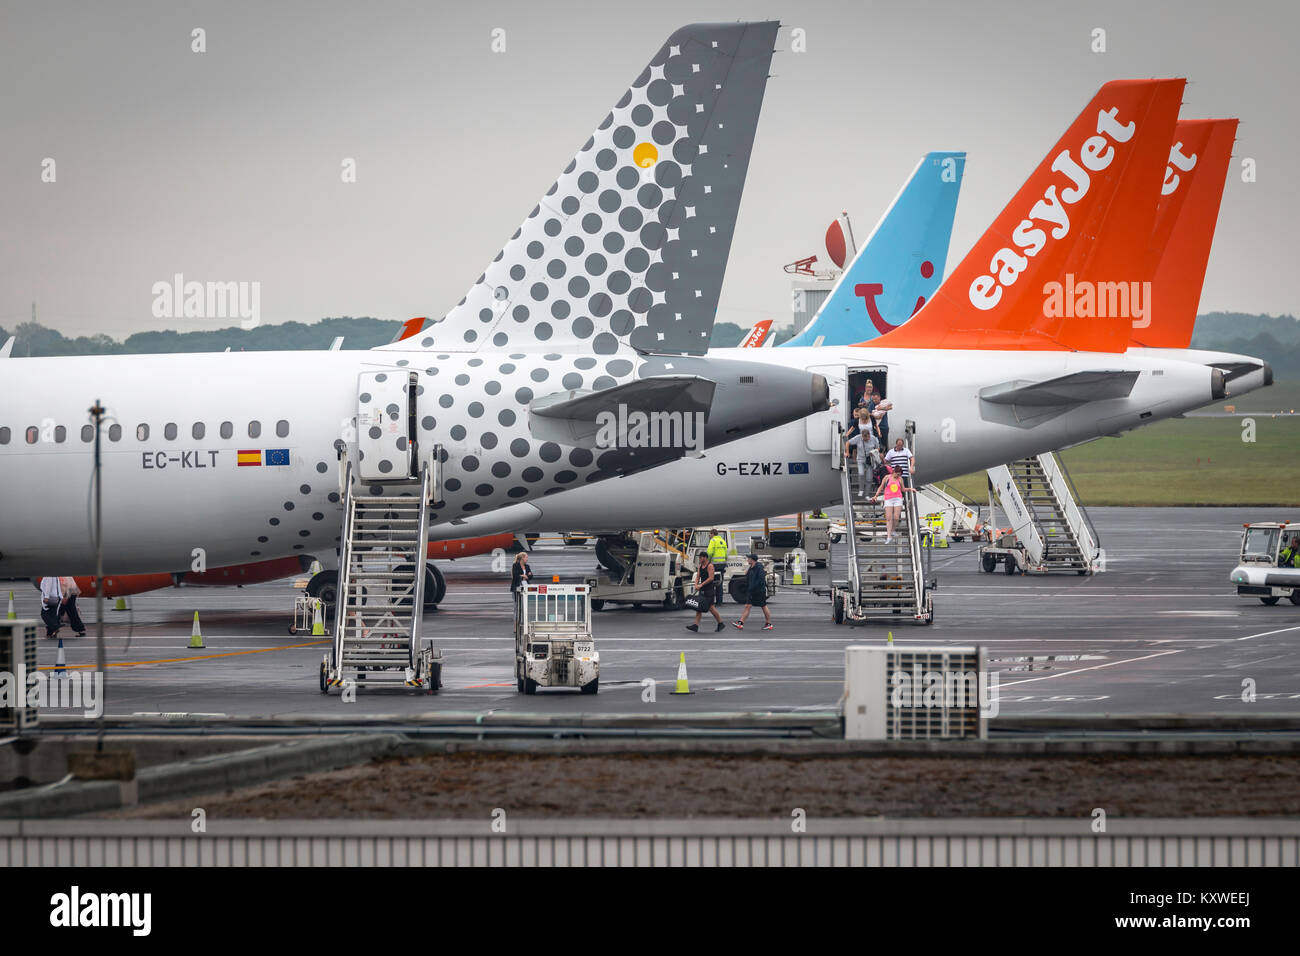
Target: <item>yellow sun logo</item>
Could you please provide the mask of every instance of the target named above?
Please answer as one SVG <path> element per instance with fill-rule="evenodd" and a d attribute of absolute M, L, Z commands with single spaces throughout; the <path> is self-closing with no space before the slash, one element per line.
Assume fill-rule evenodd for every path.
<path fill-rule="evenodd" d="M 646 142 L 642 142 L 635 147 L 633 153 L 633 158 L 636 165 L 642 168 L 648 168 L 656 162 L 658 157 L 658 150 L 652 143 Z"/>

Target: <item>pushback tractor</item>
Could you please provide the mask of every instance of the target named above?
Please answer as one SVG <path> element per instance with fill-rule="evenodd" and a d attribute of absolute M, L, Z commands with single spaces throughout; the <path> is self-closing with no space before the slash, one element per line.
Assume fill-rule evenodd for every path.
<path fill-rule="evenodd" d="M 597 694 L 599 685 L 599 654 L 596 650 L 592 632 L 591 589 L 587 584 L 568 584 L 552 583 L 521 586 L 515 593 L 515 667 L 518 691 L 532 696 L 541 687 L 573 687 L 585 694 Z"/>

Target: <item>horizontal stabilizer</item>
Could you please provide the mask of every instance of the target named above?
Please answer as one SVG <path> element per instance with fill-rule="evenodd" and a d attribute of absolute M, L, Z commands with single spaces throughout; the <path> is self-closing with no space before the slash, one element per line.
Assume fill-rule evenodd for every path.
<path fill-rule="evenodd" d="M 662 376 L 634 381 L 596 392 L 561 392 L 534 400 L 529 411 L 535 416 L 579 422 L 595 422 L 602 413 L 659 412 L 703 412 L 707 417 L 716 385 L 712 381 L 694 375 Z"/>
<path fill-rule="evenodd" d="M 700 445 L 703 439 L 703 424 L 707 421 L 716 386 L 713 381 L 692 375 L 673 375 L 646 378 L 599 391 L 567 391 L 541 397 L 530 403 L 529 429 L 535 439 L 594 449 L 599 448 L 614 449 L 601 456 L 608 463 L 617 457 L 619 470 L 628 471 L 663 463 L 681 457 L 683 449 Z M 653 421 L 656 439 L 666 430 L 668 434 L 666 440 L 645 441 L 644 446 L 628 454 L 619 447 L 627 443 L 628 436 L 640 429 L 648 434 Z"/>
<path fill-rule="evenodd" d="M 982 401 L 1003 405 L 1040 406 L 1070 406 L 1095 401 L 1128 397 L 1141 372 L 1124 370 L 1096 370 L 1076 373 L 1038 383 L 1015 381 L 987 387 L 979 391 Z"/>

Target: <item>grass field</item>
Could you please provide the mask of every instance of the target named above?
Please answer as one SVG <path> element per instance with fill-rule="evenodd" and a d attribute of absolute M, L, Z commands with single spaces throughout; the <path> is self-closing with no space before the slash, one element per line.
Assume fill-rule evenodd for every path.
<path fill-rule="evenodd" d="M 1235 416 L 1221 418 L 1195 417 L 1165 421 L 1113 438 L 1105 438 L 1068 450 L 1061 455 L 1085 505 L 1175 506 L 1180 505 L 1265 505 L 1300 506 L 1300 417 L 1274 417 L 1254 410 L 1300 408 L 1300 383 L 1286 383 L 1248 395 L 1238 402 Z M 982 472 L 957 478 L 950 483 L 978 500 L 987 500 L 986 477 Z M 1254 442 L 1243 441 L 1244 418 L 1254 419 Z"/>

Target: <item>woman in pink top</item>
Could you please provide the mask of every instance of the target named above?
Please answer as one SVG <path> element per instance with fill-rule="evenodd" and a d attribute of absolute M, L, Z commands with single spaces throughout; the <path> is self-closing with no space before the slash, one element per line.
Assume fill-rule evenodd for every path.
<path fill-rule="evenodd" d="M 913 490 L 906 486 L 897 467 L 889 466 L 887 473 L 882 479 L 873 498 L 880 498 L 883 494 L 887 535 L 886 544 L 891 543 L 902 508 L 904 494 Z"/>

